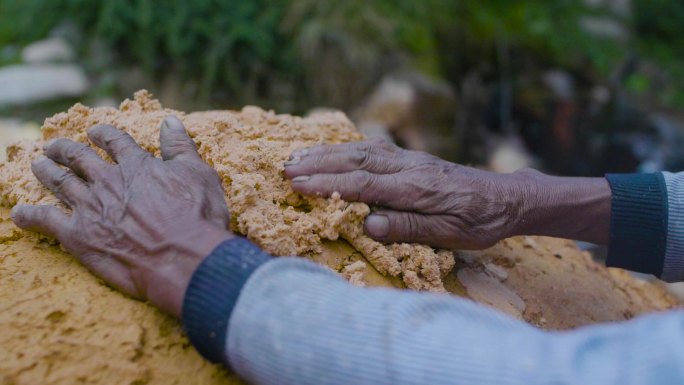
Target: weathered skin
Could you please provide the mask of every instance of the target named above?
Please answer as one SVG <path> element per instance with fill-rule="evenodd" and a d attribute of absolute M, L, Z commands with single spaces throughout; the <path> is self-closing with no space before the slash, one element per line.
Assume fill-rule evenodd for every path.
<path fill-rule="evenodd" d="M 533 170 L 524 170 L 511 174 L 489 172 L 448 162 L 423 152 L 405 150 L 384 141 L 373 140 L 335 145 L 322 145 L 295 152 L 285 166 L 285 174 L 292 179 L 292 189 L 304 194 L 329 196 L 338 191 L 343 199 L 383 207 L 367 218 L 365 224 L 367 234 L 382 242 L 416 242 L 446 249 L 481 249 L 489 247 L 501 240 L 516 235 L 548 235 L 601 243 L 607 241 L 610 217 L 610 188 L 604 178 L 565 178 L 551 177 Z"/>
<path fill-rule="evenodd" d="M 45 154 L 32 162 L 32 170 L 38 179 L 72 210 L 70 216 L 51 205 L 17 205 L 12 211 L 12 218 L 19 227 L 37 231 L 57 239 L 73 255 L 94 273 L 116 288 L 136 298 L 147 300 L 176 317 L 180 316 L 183 295 L 195 268 L 220 242 L 234 236 L 228 229 L 230 218 L 218 174 L 202 160 L 181 122 L 176 117 L 167 117 L 162 124 L 160 141 L 162 160 L 143 150 L 128 134 L 108 125 L 96 125 L 87 132 L 90 140 L 105 151 L 117 163 L 111 164 L 103 160 L 90 146 L 65 139 L 58 139 L 48 142 L 43 149 Z"/>

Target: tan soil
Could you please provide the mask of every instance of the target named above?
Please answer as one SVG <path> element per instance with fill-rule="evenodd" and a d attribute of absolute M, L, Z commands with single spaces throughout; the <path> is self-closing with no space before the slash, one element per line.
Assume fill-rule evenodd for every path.
<path fill-rule="evenodd" d="M 588 255 L 579 251 L 571 242 L 547 238 L 527 237 L 512 238 L 482 252 L 456 252 L 456 270 L 451 252 L 433 250 L 427 246 L 403 244 L 384 246 L 363 235 L 362 222 L 371 209 L 365 204 L 344 202 L 337 196 L 330 199 L 303 197 L 293 192 L 283 174 L 283 163 L 292 151 L 318 143 L 339 143 L 363 139 L 343 113 L 324 113 L 305 118 L 276 114 L 249 106 L 240 111 L 212 111 L 187 114 L 162 108 L 146 91 L 140 91 L 134 100 L 124 101 L 120 108 L 90 108 L 78 105 L 45 121 L 42 140 L 64 137 L 87 143 L 86 128 L 99 123 L 109 123 L 131 134 L 146 149 L 158 155 L 158 127 L 165 115 L 176 114 L 184 122 L 205 160 L 217 170 L 222 179 L 231 213 L 233 230 L 245 235 L 273 255 L 301 255 L 326 265 L 357 285 L 404 287 L 457 294 L 494 307 L 546 329 L 565 329 L 598 322 L 624 320 L 643 313 L 674 307 L 678 305 L 661 287 L 636 280 L 624 272 L 610 270 L 593 263 Z M 41 142 L 22 142 L 8 148 L 8 162 L 0 164 L 0 231 L 0 328 L 0 383 L 7 384 L 127 383 L 134 384 L 230 383 L 239 381 L 224 370 L 203 362 L 183 336 L 177 324 L 148 305 L 127 298 L 104 285 L 50 241 L 17 229 L 8 219 L 9 208 L 18 203 L 58 203 L 30 174 L 30 160 L 40 154 Z"/>

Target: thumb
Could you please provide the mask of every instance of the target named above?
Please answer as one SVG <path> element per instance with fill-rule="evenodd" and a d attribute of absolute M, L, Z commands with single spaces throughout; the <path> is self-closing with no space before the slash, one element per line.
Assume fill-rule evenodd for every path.
<path fill-rule="evenodd" d="M 61 241 L 62 230 L 66 227 L 69 220 L 68 216 L 55 206 L 47 205 L 36 206 L 32 205 L 16 205 L 11 212 L 11 218 L 15 224 L 21 229 L 38 232 Z"/>
<path fill-rule="evenodd" d="M 440 221 L 436 216 L 428 216 L 411 212 L 392 211 L 391 210 L 374 212 L 366 218 L 364 228 L 366 233 L 371 237 L 382 242 L 403 242 L 431 244 L 439 243 L 437 239 L 431 239 L 434 232 L 435 220 Z"/>
<path fill-rule="evenodd" d="M 197 151 L 197 146 L 188 134 L 183 124 L 176 116 L 171 115 L 166 117 L 162 123 L 160 131 L 160 147 L 162 158 L 165 160 L 179 159 L 180 160 L 199 160 L 201 159 Z"/>

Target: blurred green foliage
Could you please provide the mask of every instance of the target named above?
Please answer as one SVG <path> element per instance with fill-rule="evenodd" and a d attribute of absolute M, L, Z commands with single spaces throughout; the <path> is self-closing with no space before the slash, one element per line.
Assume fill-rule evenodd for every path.
<path fill-rule="evenodd" d="M 644 55 L 650 58 L 666 71 L 668 76 L 666 87 L 658 87 L 657 96 L 662 104 L 680 107 L 684 106 L 684 50 L 684 34 L 681 33 L 681 29 L 684 24 L 684 3 L 680 1 L 658 0 L 633 0 L 634 16 L 633 24 L 639 50 Z"/>
<path fill-rule="evenodd" d="M 605 75 L 613 71 L 625 54 L 625 49 L 617 42 L 587 34 L 579 26 L 579 17 L 601 11 L 586 8 L 580 0 L 538 0 L 518 1 L 496 0 L 291 0 L 165 0 L 0 0 L 0 45 L 22 45 L 43 37 L 57 26 L 66 23 L 76 26 L 84 38 L 81 42 L 82 51 L 96 39 L 115 51 L 114 66 L 139 66 L 153 79 L 160 81 L 170 73 L 196 84 L 196 96 L 203 101 L 270 104 L 275 98 L 288 99 L 295 103 L 292 109 L 301 110 L 315 104 L 346 108 L 353 106 L 388 69 L 406 62 L 436 77 L 444 77 L 456 83 L 461 76 L 475 70 L 492 77 L 509 77 L 514 81 L 516 72 L 533 62 L 545 65 L 593 70 Z M 635 0 L 634 25 L 640 39 L 639 46 L 646 54 L 667 60 L 672 71 L 679 71 L 683 66 L 677 62 L 682 52 L 672 50 L 670 46 L 684 47 L 678 28 L 684 19 L 684 5 L 666 0 Z M 635 88 L 644 87 L 643 79 L 631 80 Z"/>

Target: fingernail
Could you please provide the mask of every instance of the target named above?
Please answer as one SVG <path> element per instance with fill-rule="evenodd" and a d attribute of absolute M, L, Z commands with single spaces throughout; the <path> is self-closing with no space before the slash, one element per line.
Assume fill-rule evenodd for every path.
<path fill-rule="evenodd" d="M 20 226 L 20 213 L 22 209 L 23 211 L 23 205 L 17 205 L 12 208 L 12 209 L 10 213 L 11 220 L 18 226 Z"/>
<path fill-rule="evenodd" d="M 161 128 L 165 130 L 175 129 L 179 129 L 180 127 L 179 122 L 181 121 L 174 115 L 169 115 L 164 118 L 164 119 L 162 123 Z"/>
<path fill-rule="evenodd" d="M 301 159 L 300 157 L 295 157 L 285 162 L 284 164 L 286 167 L 289 166 L 295 165 L 300 163 Z"/>
<path fill-rule="evenodd" d="M 16 222 L 16 219 L 18 214 L 21 209 L 21 206 L 19 205 L 15 205 L 11 210 L 10 215 L 12 220 Z"/>
<path fill-rule="evenodd" d="M 291 159 L 298 158 L 296 157 L 301 158 L 307 155 L 308 155 L 308 149 L 299 149 L 301 150 L 294 151 L 291 156 Z"/>
<path fill-rule="evenodd" d="M 302 175 L 304 176 L 298 176 L 292 179 L 292 182 L 305 182 L 309 180 L 310 178 L 310 176 Z"/>
<path fill-rule="evenodd" d="M 44 151 L 55 143 L 58 139 L 54 138 L 56 139 L 51 139 L 44 143 L 43 148 Z"/>
<path fill-rule="evenodd" d="M 47 157 L 43 155 L 38 155 L 32 162 L 32 164 L 39 164 L 48 160 L 48 158 Z"/>
<path fill-rule="evenodd" d="M 374 237 L 383 238 L 387 236 L 389 232 L 389 220 L 386 216 L 382 215 L 376 215 L 374 214 L 367 217 L 365 221 L 365 226 L 367 231 L 370 235 Z"/>

